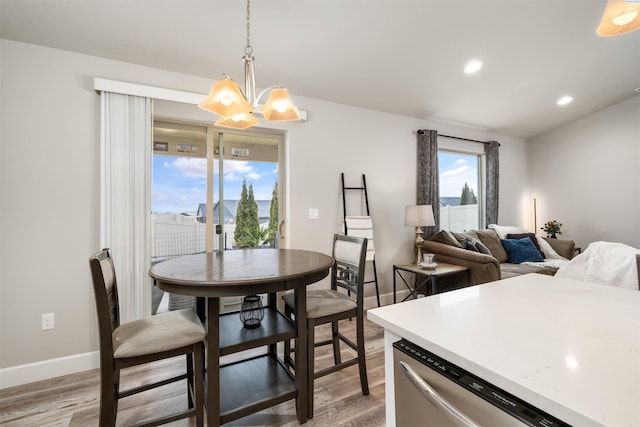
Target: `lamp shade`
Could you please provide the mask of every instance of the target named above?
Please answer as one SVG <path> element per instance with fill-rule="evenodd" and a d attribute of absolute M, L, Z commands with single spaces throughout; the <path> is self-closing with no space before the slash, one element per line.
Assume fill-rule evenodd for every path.
<path fill-rule="evenodd" d="M 435 225 L 433 210 L 431 205 L 417 205 L 413 206 L 405 206 L 405 226 L 421 227 L 424 226 L 431 226 Z"/>
<path fill-rule="evenodd" d="M 300 120 L 300 116 L 297 108 L 290 99 L 287 88 L 275 88 L 271 90 L 270 96 L 266 104 L 262 107 L 261 112 L 267 121 L 293 121 Z"/>
<path fill-rule="evenodd" d="M 238 84 L 227 76 L 217 81 L 213 84 L 211 92 L 205 100 L 198 105 L 201 108 L 215 113 L 225 117 L 234 116 L 239 114 L 252 112 L 253 106 L 248 102 L 242 93 Z"/>
<path fill-rule="evenodd" d="M 220 117 L 215 123 L 216 127 L 217 126 L 235 129 L 246 129 L 259 123 L 258 119 L 253 116 L 249 111 L 245 113 L 239 114 L 233 116 L 225 117 Z"/>
<path fill-rule="evenodd" d="M 613 36 L 626 33 L 640 28 L 640 2 L 636 1 L 620 0 L 608 0 L 608 2 L 601 21 L 596 31 L 599 36 Z"/>

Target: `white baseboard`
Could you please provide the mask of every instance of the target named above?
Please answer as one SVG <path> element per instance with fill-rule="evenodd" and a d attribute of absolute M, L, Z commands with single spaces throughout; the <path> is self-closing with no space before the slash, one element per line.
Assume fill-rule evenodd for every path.
<path fill-rule="evenodd" d="M 47 379 L 93 369 L 99 368 L 99 352 L 95 351 L 32 363 L 0 369 L 0 389 L 16 386 Z"/>
<path fill-rule="evenodd" d="M 99 352 L 95 351 L 32 363 L 0 369 L 0 389 L 2 389 L 61 376 L 99 368 Z M 388 305 L 393 303 L 393 293 L 380 294 L 381 306 Z M 375 295 L 365 298 L 364 305 L 366 309 L 377 307 L 377 300 Z M 408 294 L 408 290 L 396 292 L 398 301 L 401 300 Z"/>

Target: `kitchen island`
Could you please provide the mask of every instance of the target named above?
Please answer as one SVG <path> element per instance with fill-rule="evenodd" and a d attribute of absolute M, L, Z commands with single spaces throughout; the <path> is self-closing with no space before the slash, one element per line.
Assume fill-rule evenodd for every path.
<path fill-rule="evenodd" d="M 402 337 L 474 374 L 567 423 L 576 426 L 640 426 L 640 292 L 538 274 L 530 274 L 522 276 L 457 290 L 402 303 L 369 310 L 368 318 L 385 328 L 385 365 L 387 426 L 395 426 L 394 368 L 391 345 Z"/>

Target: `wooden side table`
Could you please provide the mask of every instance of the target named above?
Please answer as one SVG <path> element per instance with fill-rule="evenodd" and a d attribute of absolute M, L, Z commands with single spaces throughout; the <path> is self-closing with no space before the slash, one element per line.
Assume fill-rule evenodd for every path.
<path fill-rule="evenodd" d="M 436 283 L 438 278 L 458 274 L 466 274 L 467 286 L 470 284 L 470 272 L 468 267 L 444 263 L 439 263 L 435 270 L 426 269 L 414 264 L 393 265 L 393 289 L 394 305 L 396 302 L 396 277 L 399 277 L 410 292 L 402 301 L 406 300 L 411 296 L 417 298 L 419 290 L 424 287 L 429 296 L 436 293 Z M 415 281 L 413 289 L 401 272 L 410 273 L 414 275 Z M 430 292 L 427 286 L 430 285 Z"/>

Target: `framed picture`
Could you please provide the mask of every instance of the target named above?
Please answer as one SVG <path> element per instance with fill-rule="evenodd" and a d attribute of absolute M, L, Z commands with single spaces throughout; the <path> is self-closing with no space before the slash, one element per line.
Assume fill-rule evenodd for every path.
<path fill-rule="evenodd" d="M 177 144 L 176 149 L 177 152 L 184 153 L 188 153 L 195 154 L 197 151 L 197 146 L 194 144 Z"/>
<path fill-rule="evenodd" d="M 154 141 L 154 145 L 153 147 L 154 151 L 163 152 L 168 152 L 168 142 L 160 142 Z"/>

